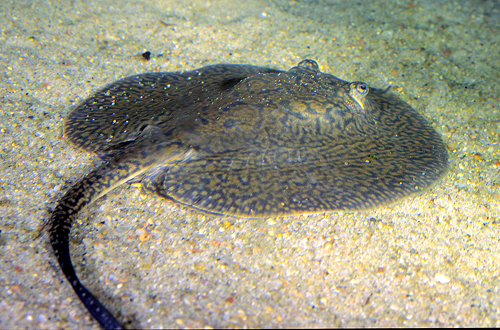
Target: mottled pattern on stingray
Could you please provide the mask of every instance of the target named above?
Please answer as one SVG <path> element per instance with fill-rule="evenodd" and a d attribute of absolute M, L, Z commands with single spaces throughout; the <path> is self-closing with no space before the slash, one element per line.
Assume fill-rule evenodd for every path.
<path fill-rule="evenodd" d="M 166 166 L 158 169 L 143 179 L 145 189 L 165 198 L 171 199 L 199 210 L 245 217 L 258 217 L 322 212 L 336 210 L 360 210 L 385 205 L 411 195 L 421 193 L 444 175 L 448 167 L 448 153 L 440 137 L 414 109 L 386 91 L 369 88 L 371 106 L 363 118 L 354 118 L 354 122 L 332 115 L 327 122 L 311 126 L 310 117 L 316 115 L 314 108 L 319 97 L 312 101 L 308 95 L 301 101 L 301 95 L 285 94 L 293 99 L 294 108 L 265 101 L 265 107 L 252 103 L 257 109 L 265 110 L 265 114 L 248 118 L 243 122 L 233 117 L 231 131 L 226 127 L 224 140 L 218 140 L 217 146 L 228 144 L 241 146 L 235 149 L 210 147 L 211 156 L 184 163 L 178 166 Z M 280 122 L 286 130 L 261 130 L 253 136 L 240 127 L 262 127 L 271 123 L 276 123 Z M 225 111 L 238 117 L 238 108 L 247 108 L 250 103 L 242 103 L 241 99 L 233 102 L 227 102 Z M 334 112 L 342 108 L 341 99 L 329 98 L 329 106 L 320 105 Z M 265 75 L 246 80 L 247 86 L 253 86 L 253 79 L 267 79 Z M 201 135 L 206 139 L 214 141 L 218 136 L 213 137 L 209 135 Z M 298 108 L 309 109 L 291 116 Z M 241 98 L 245 88 L 238 88 Z M 212 127 L 211 132 L 219 131 Z M 278 114 L 275 119 L 271 113 Z"/>
<path fill-rule="evenodd" d="M 69 189 L 52 212 L 49 231 L 51 243 L 62 270 L 81 301 L 104 328 L 123 328 L 120 323 L 80 282 L 72 265 L 69 248 L 70 228 L 82 209 L 114 188 L 134 178 L 140 178 L 146 191 L 202 211 L 245 217 L 259 217 L 343 210 L 359 210 L 392 203 L 430 188 L 448 170 L 448 152 L 438 133 L 410 106 L 387 91 L 369 88 L 365 83 L 343 81 L 329 74 L 321 73 L 316 62 L 306 59 L 287 72 L 252 66 L 217 65 L 183 73 L 152 73 L 126 78 L 110 85 L 83 102 L 70 113 L 64 123 L 65 137 L 74 145 L 87 151 L 98 153 L 105 161 Z"/>
<path fill-rule="evenodd" d="M 252 66 L 216 65 L 184 73 L 147 74 L 124 79 L 105 88 L 76 108 L 65 121 L 65 134 L 72 143 L 86 150 L 104 152 L 120 146 L 127 148 L 126 141 L 139 138 L 144 127 L 153 127 L 164 134 L 161 143 L 176 143 L 189 155 L 183 161 L 165 164 L 160 161 L 142 178 L 143 188 L 160 196 L 203 211 L 246 217 L 257 217 L 341 210 L 359 210 L 388 204 L 423 191 L 439 179 L 447 170 L 448 152 L 437 132 L 410 106 L 387 91 L 369 87 L 361 82 L 350 83 L 319 71 L 316 62 L 307 60 L 286 72 Z M 154 159 L 156 155 L 148 155 L 148 159 Z"/>
<path fill-rule="evenodd" d="M 247 65 L 219 64 L 181 73 L 148 73 L 128 77 L 110 84 L 87 99 L 70 112 L 65 119 L 63 127 L 66 139 L 76 147 L 89 152 L 105 153 L 137 138 L 145 127 L 149 125 L 160 127 L 166 127 L 172 118 L 178 121 L 197 111 L 205 105 L 210 104 L 211 100 L 221 92 L 232 87 L 248 76 L 260 73 L 279 72 L 276 70 L 257 66 Z"/>

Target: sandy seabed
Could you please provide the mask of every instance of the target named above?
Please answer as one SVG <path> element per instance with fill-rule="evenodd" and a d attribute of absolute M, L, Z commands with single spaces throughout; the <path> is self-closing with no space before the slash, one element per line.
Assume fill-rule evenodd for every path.
<path fill-rule="evenodd" d="M 219 327 L 500 326 L 500 30 L 500 5 L 495 1 L 358 1 L 355 6 L 339 1 L 165 1 L 29 1 L 1 2 L 0 7 L 1 120 L 0 125 L 0 328 L 98 328 L 61 273 L 52 252 L 45 227 L 51 210 L 68 186 L 100 163 L 98 158 L 73 149 L 62 137 L 62 121 L 73 106 L 105 84 L 129 75 L 146 72 L 188 70 L 215 63 L 247 63 L 287 70 L 305 58 L 315 59 L 323 71 L 349 81 L 364 81 L 377 88 L 388 87 L 419 111 L 443 137 L 450 150 L 451 170 L 432 190 L 389 207 L 371 211 L 250 220 L 204 215 L 144 193 L 135 185 L 123 185 L 84 211 L 72 230 L 72 256 L 83 283 L 127 326 L 144 328 L 197 327 Z M 141 55 L 145 50 L 152 53 L 148 62 Z"/>

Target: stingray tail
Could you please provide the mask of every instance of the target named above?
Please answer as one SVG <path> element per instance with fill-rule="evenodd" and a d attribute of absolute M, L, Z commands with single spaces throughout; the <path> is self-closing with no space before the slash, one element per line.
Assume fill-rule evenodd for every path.
<path fill-rule="evenodd" d="M 165 164 L 181 160 L 187 154 L 181 150 L 179 143 L 171 142 L 165 142 L 165 137 L 160 129 L 150 126 L 144 130 L 140 138 L 121 152 L 117 154 L 109 161 L 87 175 L 68 190 L 54 209 L 49 224 L 49 231 L 50 241 L 57 259 L 64 274 L 72 286 L 77 295 L 89 311 L 102 327 L 108 329 L 122 329 L 123 327 L 109 311 L 95 298 L 91 292 L 84 287 L 77 276 L 71 260 L 69 246 L 69 235 L 72 224 L 82 209 L 111 190 L 125 182 L 149 170 L 160 163 Z"/>
<path fill-rule="evenodd" d="M 51 216 L 49 233 L 51 244 L 62 271 L 72 286 L 77 295 L 92 315 L 100 324 L 104 329 L 122 329 L 123 327 L 116 319 L 92 294 L 89 290 L 84 287 L 77 276 L 71 260 L 69 246 L 69 238 L 70 228 L 79 213 L 82 209 L 114 186 L 112 181 L 116 182 L 118 178 L 115 175 L 114 180 L 103 180 L 103 171 L 105 174 L 107 165 L 103 165 L 98 169 L 85 177 L 71 188 L 64 196 L 54 210 Z"/>

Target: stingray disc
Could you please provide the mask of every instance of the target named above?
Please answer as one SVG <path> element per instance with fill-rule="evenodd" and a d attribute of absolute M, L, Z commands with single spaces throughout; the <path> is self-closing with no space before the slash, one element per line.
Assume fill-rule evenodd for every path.
<path fill-rule="evenodd" d="M 127 148 L 127 143 L 139 137 L 143 129 L 149 125 L 161 129 L 165 140 L 182 146 L 189 157 L 177 162 L 158 163 L 142 180 L 145 189 L 160 196 L 203 211 L 246 217 L 258 217 L 342 210 L 356 210 L 370 208 L 394 202 L 427 189 L 446 173 L 448 166 L 448 151 L 438 133 L 409 105 L 387 91 L 369 87 L 363 82 L 347 82 L 319 71 L 316 61 L 306 60 L 286 72 L 251 66 L 219 65 L 180 74 L 164 73 L 140 75 L 124 79 L 105 88 L 76 108 L 65 122 L 65 135 L 74 145 L 89 151 L 105 152 L 117 148 Z"/>

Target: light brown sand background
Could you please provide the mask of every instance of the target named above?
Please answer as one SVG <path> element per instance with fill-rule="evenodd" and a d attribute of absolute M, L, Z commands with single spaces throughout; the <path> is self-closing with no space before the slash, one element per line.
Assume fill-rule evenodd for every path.
<path fill-rule="evenodd" d="M 360 1 L 346 6 L 344 1 L 135 1 L 13 1 L 0 3 L 1 122 L 0 196 L 0 328 L 98 328 L 97 324 L 89 315 L 59 271 L 43 227 L 55 203 L 69 186 L 100 161 L 71 147 L 62 137 L 62 120 L 74 105 L 107 83 L 141 72 L 187 70 L 215 63 L 247 63 L 287 70 L 306 57 L 317 60 L 322 70 L 346 80 L 362 80 L 376 87 L 399 86 L 392 90 L 422 113 L 442 135 L 450 150 L 451 171 L 431 192 L 375 211 L 254 220 L 207 216 L 145 194 L 134 184 L 118 188 L 84 212 L 72 232 L 72 256 L 83 282 L 123 322 L 134 327 L 266 327 L 391 326 L 500 326 L 500 201 L 500 6 L 498 1 Z M 146 50 L 153 54 L 149 63 L 138 56 Z"/>

